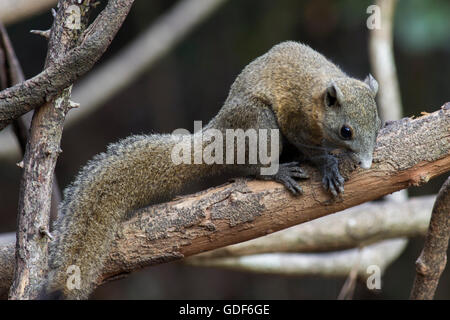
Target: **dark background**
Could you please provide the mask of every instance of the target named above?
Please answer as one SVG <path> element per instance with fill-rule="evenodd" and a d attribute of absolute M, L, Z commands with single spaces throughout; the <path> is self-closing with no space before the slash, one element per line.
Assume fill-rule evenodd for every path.
<path fill-rule="evenodd" d="M 217 113 L 226 97 L 230 86 L 241 69 L 252 60 L 264 53 L 274 45 L 285 40 L 294 40 L 306 43 L 332 60 L 350 75 L 363 79 L 370 71 L 367 48 L 368 31 L 366 27 L 367 9 L 372 1 L 332 1 L 246 0 L 242 1 L 229 1 L 140 77 L 93 114 L 64 131 L 62 146 L 63 152 L 59 159 L 56 172 L 61 188 L 69 183 L 82 165 L 94 155 L 105 150 L 106 145 L 131 134 L 155 132 L 169 133 L 178 127 L 193 130 L 193 120 L 201 120 L 205 123 Z M 232 299 L 335 299 L 346 279 L 340 278 L 334 279 L 289 277 L 262 275 L 185 266 L 177 262 L 145 269 L 125 279 L 101 286 L 92 297 L 98 299 L 113 298 Z M 410 0 L 398 2 L 395 20 L 395 56 L 405 116 L 420 115 L 421 111 L 433 112 L 449 100 L 450 76 L 450 2 L 445 0 L 437 1 Z M 423 237 L 411 240 L 401 257 L 388 268 L 383 278 L 382 292 L 369 292 L 362 283 L 357 287 L 355 298 L 382 299 L 401 299 L 408 298 L 414 277 L 414 263 L 421 250 Z M 46 43 L 39 37 L 29 33 L 29 29 L 47 29 L 51 24 L 51 14 L 48 12 L 7 27 L 27 79 L 42 70 L 46 52 Z M 107 60 L 173 5 L 174 1 L 161 0 L 141 1 L 136 2 L 124 25 L 102 60 Z M 11 232 L 15 231 L 20 171 L 13 160 L 0 159 L 0 232 Z M 446 176 L 442 176 L 419 188 L 409 188 L 409 194 L 414 196 L 437 193 Z M 435 298 L 450 299 L 450 273 L 447 267 Z"/>

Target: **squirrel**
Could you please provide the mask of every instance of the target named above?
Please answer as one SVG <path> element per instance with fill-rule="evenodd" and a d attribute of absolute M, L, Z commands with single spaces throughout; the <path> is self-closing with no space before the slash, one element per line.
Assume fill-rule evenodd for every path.
<path fill-rule="evenodd" d="M 376 80 L 370 75 L 363 81 L 349 77 L 334 64 L 308 46 L 297 42 L 287 41 L 274 46 L 269 51 L 246 66 L 232 85 L 228 97 L 219 112 L 203 129 L 216 129 L 222 131 L 229 129 L 277 129 L 281 132 L 279 153 L 287 143 L 297 149 L 321 171 L 324 188 L 334 196 L 344 191 L 344 180 L 339 171 L 337 159 L 329 150 L 340 149 L 346 152 L 363 168 L 370 168 L 377 134 L 381 126 L 375 99 L 378 88 Z M 56 239 L 50 243 L 49 272 L 44 291 L 46 296 L 68 299 L 86 299 L 93 290 L 119 226 L 129 213 L 144 206 L 167 200 L 176 195 L 188 184 L 206 177 L 231 172 L 239 167 L 239 175 L 255 175 L 260 178 L 278 181 L 284 185 L 294 194 L 302 194 L 302 189 L 296 180 L 308 178 L 307 174 L 294 162 L 280 164 L 278 172 L 269 176 L 260 176 L 258 171 L 263 165 L 259 163 L 251 165 L 201 164 L 174 164 L 171 158 L 172 149 L 179 140 L 172 135 L 153 134 L 131 136 L 109 146 L 106 152 L 95 156 L 79 173 L 72 184 L 65 189 L 57 220 L 54 225 Z M 81 274 L 80 288 L 69 289 L 66 285 L 68 275 L 67 271 L 70 265 L 79 266 Z M 194 140 L 198 133 L 193 133 L 189 138 Z"/>

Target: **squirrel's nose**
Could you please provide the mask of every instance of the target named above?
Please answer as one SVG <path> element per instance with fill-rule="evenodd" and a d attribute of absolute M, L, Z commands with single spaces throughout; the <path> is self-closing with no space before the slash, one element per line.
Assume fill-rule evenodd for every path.
<path fill-rule="evenodd" d="M 371 167 L 372 161 L 372 156 L 368 156 L 370 157 L 360 159 L 359 164 L 361 168 L 365 169 L 369 169 Z"/>

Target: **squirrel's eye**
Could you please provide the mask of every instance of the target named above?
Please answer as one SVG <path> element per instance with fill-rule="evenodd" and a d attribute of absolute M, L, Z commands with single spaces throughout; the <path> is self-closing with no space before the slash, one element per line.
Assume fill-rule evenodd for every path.
<path fill-rule="evenodd" d="M 353 131 L 352 128 L 347 125 L 343 125 L 341 128 L 340 133 L 341 137 L 345 140 L 349 140 L 351 139 L 353 135 Z"/>

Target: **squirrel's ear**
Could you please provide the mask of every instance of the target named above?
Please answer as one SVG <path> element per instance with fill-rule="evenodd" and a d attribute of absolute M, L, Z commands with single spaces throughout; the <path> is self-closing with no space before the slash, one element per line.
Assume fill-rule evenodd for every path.
<path fill-rule="evenodd" d="M 325 94 L 325 105 L 329 107 L 333 106 L 337 106 L 341 103 L 343 96 L 341 91 L 334 81 L 332 81 L 327 88 Z"/>
<path fill-rule="evenodd" d="M 370 73 L 365 79 L 364 82 L 367 84 L 374 94 L 374 97 L 377 94 L 378 90 L 378 83 L 373 77 Z"/>

